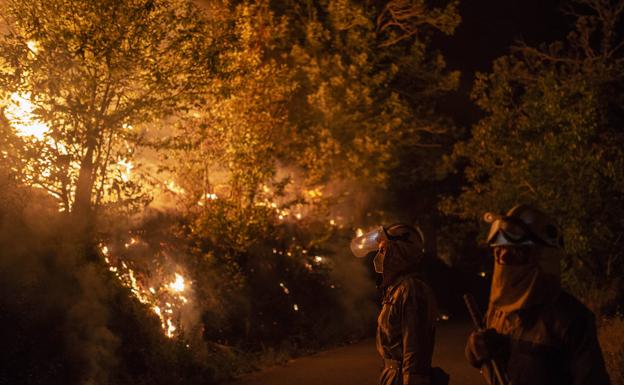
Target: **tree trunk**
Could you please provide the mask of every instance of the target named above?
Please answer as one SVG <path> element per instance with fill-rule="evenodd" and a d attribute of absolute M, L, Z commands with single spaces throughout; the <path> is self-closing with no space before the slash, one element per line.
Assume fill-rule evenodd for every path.
<path fill-rule="evenodd" d="M 74 221 L 75 229 L 79 234 L 87 234 L 93 220 L 92 216 L 91 197 L 94 182 L 93 177 L 93 163 L 94 145 L 90 144 L 87 149 L 86 154 L 81 163 L 76 189 L 74 202 L 72 212 Z"/>

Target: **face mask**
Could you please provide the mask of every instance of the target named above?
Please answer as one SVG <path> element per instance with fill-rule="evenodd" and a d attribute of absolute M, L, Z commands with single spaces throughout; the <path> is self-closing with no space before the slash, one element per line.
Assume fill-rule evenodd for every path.
<path fill-rule="evenodd" d="M 495 250 L 495 260 L 490 297 L 490 302 L 499 309 L 509 312 L 538 304 L 548 303 L 559 293 L 559 283 L 556 275 L 546 270 L 541 262 L 545 259 L 558 264 L 558 259 L 554 257 L 548 258 L 542 258 L 542 254 L 556 249 L 544 248 L 534 248 L 525 250 L 510 248 L 505 251 Z M 530 250 L 531 255 L 527 255 Z"/>
<path fill-rule="evenodd" d="M 379 250 L 375 256 L 373 260 L 373 261 L 375 272 L 379 273 L 383 273 L 383 266 L 385 258 L 386 251 L 385 247 Z"/>

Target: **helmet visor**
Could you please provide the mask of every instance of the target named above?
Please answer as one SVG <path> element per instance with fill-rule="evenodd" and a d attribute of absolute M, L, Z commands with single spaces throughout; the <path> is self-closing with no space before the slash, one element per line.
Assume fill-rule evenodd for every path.
<path fill-rule="evenodd" d="M 353 238 L 350 244 L 351 251 L 356 257 L 360 258 L 364 257 L 371 252 L 378 250 L 380 241 L 387 239 L 384 232 L 383 227 L 379 227 L 362 235 L 357 237 Z"/>

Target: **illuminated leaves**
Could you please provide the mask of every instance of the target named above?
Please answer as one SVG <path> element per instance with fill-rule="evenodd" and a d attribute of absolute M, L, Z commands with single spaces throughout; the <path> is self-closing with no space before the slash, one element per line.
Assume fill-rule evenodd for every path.
<path fill-rule="evenodd" d="M 381 46 L 390 46 L 401 42 L 407 39 L 423 40 L 433 27 L 434 28 L 443 32 L 448 35 L 452 34 L 460 20 L 458 9 L 459 1 L 453 1 L 445 5 L 444 8 L 430 8 L 425 0 L 390 0 L 385 3 L 382 10 L 377 17 L 376 24 L 382 38 Z"/>
<path fill-rule="evenodd" d="M 126 175 L 118 166 L 120 161 L 131 161 L 135 137 L 132 127 L 187 109 L 200 99 L 210 81 L 214 57 L 213 33 L 205 16 L 191 2 L 181 0 L 143 1 L 132 0 L 80 1 L 55 0 L 26 2 L 8 1 L 3 12 L 12 25 L 0 44 L 5 70 L 0 78 L 3 91 L 30 96 L 36 118 L 49 128 L 39 154 L 30 158 L 33 162 L 45 165 L 50 171 L 41 178 L 39 166 L 32 168 L 29 178 L 35 184 L 59 193 L 66 210 L 75 209 L 76 205 L 88 206 L 125 200 L 136 194 Z"/>

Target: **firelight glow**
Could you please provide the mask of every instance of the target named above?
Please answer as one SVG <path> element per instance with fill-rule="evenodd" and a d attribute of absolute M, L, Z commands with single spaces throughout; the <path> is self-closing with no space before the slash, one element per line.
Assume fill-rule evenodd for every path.
<path fill-rule="evenodd" d="M 43 140 L 45 133 L 50 129 L 45 123 L 41 122 L 35 118 L 34 113 L 35 107 L 31 100 L 31 95 L 29 92 L 21 93 L 16 92 L 11 95 L 10 100 L 4 111 L 5 115 L 12 127 L 16 129 L 19 136 L 28 137 L 33 137 L 39 140 Z M 26 45 L 30 51 L 29 55 L 36 55 L 39 51 L 39 46 L 37 42 L 33 40 L 29 40 Z"/>
<path fill-rule="evenodd" d="M 170 338 L 175 337 L 179 333 L 180 325 L 178 324 L 182 308 L 190 302 L 188 298 L 182 295 L 191 285 L 181 274 L 175 273 L 173 281 L 169 277 L 158 274 L 152 275 L 149 286 L 145 283 L 146 278 L 144 274 L 138 274 L 122 259 L 124 254 L 118 255 L 112 248 L 100 243 L 100 250 L 109 269 L 123 285 L 127 287 L 140 302 L 148 305 L 160 320 L 164 334 Z M 131 245 L 143 242 L 133 235 L 124 245 L 123 251 Z"/>
<path fill-rule="evenodd" d="M 32 53 L 37 54 L 39 51 L 39 46 L 37 42 L 33 40 L 29 40 L 27 43 L 27 45 L 29 49 Z"/>
<path fill-rule="evenodd" d="M 132 162 L 125 159 L 121 159 L 116 163 L 123 168 L 122 172 L 121 173 L 121 177 L 124 182 L 128 182 L 130 178 L 132 169 L 134 168 L 134 166 Z"/>
<path fill-rule="evenodd" d="M 34 117 L 34 113 L 35 107 L 31 101 L 31 94 L 27 93 L 21 94 L 17 93 L 13 93 L 10 98 L 10 102 L 5 109 L 5 115 L 12 127 L 16 129 L 18 135 L 24 137 L 33 137 L 39 140 L 43 140 L 45 135 L 49 128 L 45 123 L 41 122 Z"/>
<path fill-rule="evenodd" d="M 169 286 L 172 290 L 176 292 L 180 292 L 184 291 L 185 287 L 184 277 L 177 273 L 175 273 L 175 281 L 170 284 Z"/>

